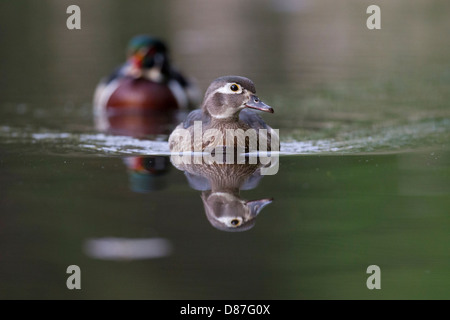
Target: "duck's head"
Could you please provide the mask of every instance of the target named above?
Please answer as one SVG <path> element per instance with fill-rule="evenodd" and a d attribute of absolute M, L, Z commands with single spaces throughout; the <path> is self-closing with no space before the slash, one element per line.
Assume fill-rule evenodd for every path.
<path fill-rule="evenodd" d="M 256 221 L 255 219 L 264 207 L 272 202 L 272 199 L 264 199 L 248 201 L 242 199 L 238 196 L 234 194 L 225 192 L 203 192 L 201 197 L 204 205 L 206 215 L 210 223 L 216 228 L 223 231 L 229 231 L 233 232 L 238 231 L 245 231 L 250 229 L 254 226 Z"/>
<path fill-rule="evenodd" d="M 164 42 L 159 39 L 146 35 L 137 35 L 129 41 L 127 49 L 127 61 L 137 70 L 143 70 L 157 68 L 161 72 L 166 71 L 169 63 L 168 58 L 168 50 Z"/>
<path fill-rule="evenodd" d="M 240 111 L 245 108 L 250 108 L 265 112 L 274 113 L 273 109 L 260 100 L 256 94 L 254 83 L 250 79 L 239 76 L 226 76 L 215 79 L 206 91 L 202 107 L 203 111 L 208 114 L 213 118 L 225 120 L 238 118 Z"/>

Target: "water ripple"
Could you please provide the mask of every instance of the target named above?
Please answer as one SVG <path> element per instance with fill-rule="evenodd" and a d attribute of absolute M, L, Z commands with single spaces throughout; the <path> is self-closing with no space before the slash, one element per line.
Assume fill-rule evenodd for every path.
<path fill-rule="evenodd" d="M 302 141 L 285 136 L 283 140 L 283 130 L 279 130 L 282 138 L 280 155 L 305 154 L 331 154 L 342 153 L 346 154 L 361 153 L 396 152 L 408 149 L 414 149 L 434 145 L 448 148 L 450 139 L 450 119 L 440 119 L 386 128 L 370 129 L 340 133 L 337 137 L 317 140 L 306 139 Z M 46 149 L 55 152 L 73 152 L 106 155 L 171 155 L 165 136 L 161 136 L 154 139 L 139 139 L 127 136 L 120 136 L 101 133 L 80 133 L 58 132 L 41 129 L 35 130 L 28 128 L 18 128 L 6 126 L 0 126 L 0 144 L 46 144 Z"/>

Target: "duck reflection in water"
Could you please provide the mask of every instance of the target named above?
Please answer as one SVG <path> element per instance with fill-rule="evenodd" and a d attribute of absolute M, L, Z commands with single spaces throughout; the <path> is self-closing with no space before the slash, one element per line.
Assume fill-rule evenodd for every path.
<path fill-rule="evenodd" d="M 219 163 L 215 162 L 210 164 L 188 164 L 172 161 L 172 164 L 179 170 L 183 171 L 191 188 L 202 191 L 201 198 L 207 218 L 213 227 L 223 231 L 245 231 L 250 229 L 255 225 L 256 219 L 262 209 L 274 200 L 271 198 L 265 198 L 257 200 L 246 200 L 241 197 L 240 190 L 248 190 L 256 188 L 263 176 L 260 171 L 263 166 L 259 163 L 255 164 L 249 164 L 248 161 L 244 164 Z"/>
<path fill-rule="evenodd" d="M 127 157 L 123 159 L 124 164 L 126 165 L 130 184 L 130 188 L 133 192 L 140 193 L 148 193 L 166 188 L 166 181 L 165 176 L 170 170 L 170 161 L 168 156 L 139 156 L 137 157 Z"/>

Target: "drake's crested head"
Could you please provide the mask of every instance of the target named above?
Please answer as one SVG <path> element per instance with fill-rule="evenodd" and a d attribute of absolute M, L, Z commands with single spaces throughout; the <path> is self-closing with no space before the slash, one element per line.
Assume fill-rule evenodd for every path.
<path fill-rule="evenodd" d="M 168 63 L 168 51 L 167 47 L 164 42 L 159 39 L 146 35 L 137 35 L 130 40 L 128 44 L 127 51 L 127 58 L 135 68 L 141 69 L 149 69 L 155 66 L 161 69 L 165 68 Z"/>
<path fill-rule="evenodd" d="M 202 109 L 205 112 L 215 119 L 230 119 L 237 118 L 241 110 L 247 107 L 267 112 L 273 113 L 273 109 L 261 101 L 256 95 L 256 90 L 253 82 L 247 78 L 239 76 L 225 76 L 216 79 L 211 83 L 205 94 Z"/>

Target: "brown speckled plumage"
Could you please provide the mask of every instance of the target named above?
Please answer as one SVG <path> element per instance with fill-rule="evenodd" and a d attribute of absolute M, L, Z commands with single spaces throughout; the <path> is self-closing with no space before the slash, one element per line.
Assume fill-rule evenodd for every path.
<path fill-rule="evenodd" d="M 271 142 L 273 131 L 255 111 L 248 109 L 258 105 L 264 106 L 264 111 L 273 112 L 273 109 L 261 102 L 256 96 L 256 91 L 253 83 L 250 79 L 237 76 L 225 76 L 217 79 L 212 82 L 205 94 L 201 109 L 193 111 L 187 116 L 186 120 L 177 127 L 169 138 L 169 146 L 171 150 L 182 151 L 193 151 L 204 150 L 205 148 L 226 145 L 226 133 L 228 129 L 239 129 L 246 131 L 253 128 L 257 133 L 256 135 L 258 147 L 259 145 L 259 129 L 267 129 L 267 143 L 266 150 L 271 150 Z M 222 133 L 222 141 L 210 141 L 205 138 L 201 146 L 195 146 L 194 135 L 194 122 L 201 121 L 203 133 L 210 129 L 215 129 Z M 225 93 L 220 91 L 228 85 L 237 84 L 242 87 L 241 92 L 235 94 Z M 180 138 L 180 134 L 185 132 L 186 129 L 189 133 L 192 141 L 188 141 Z M 247 152 L 249 145 L 247 138 L 244 144 Z"/>

